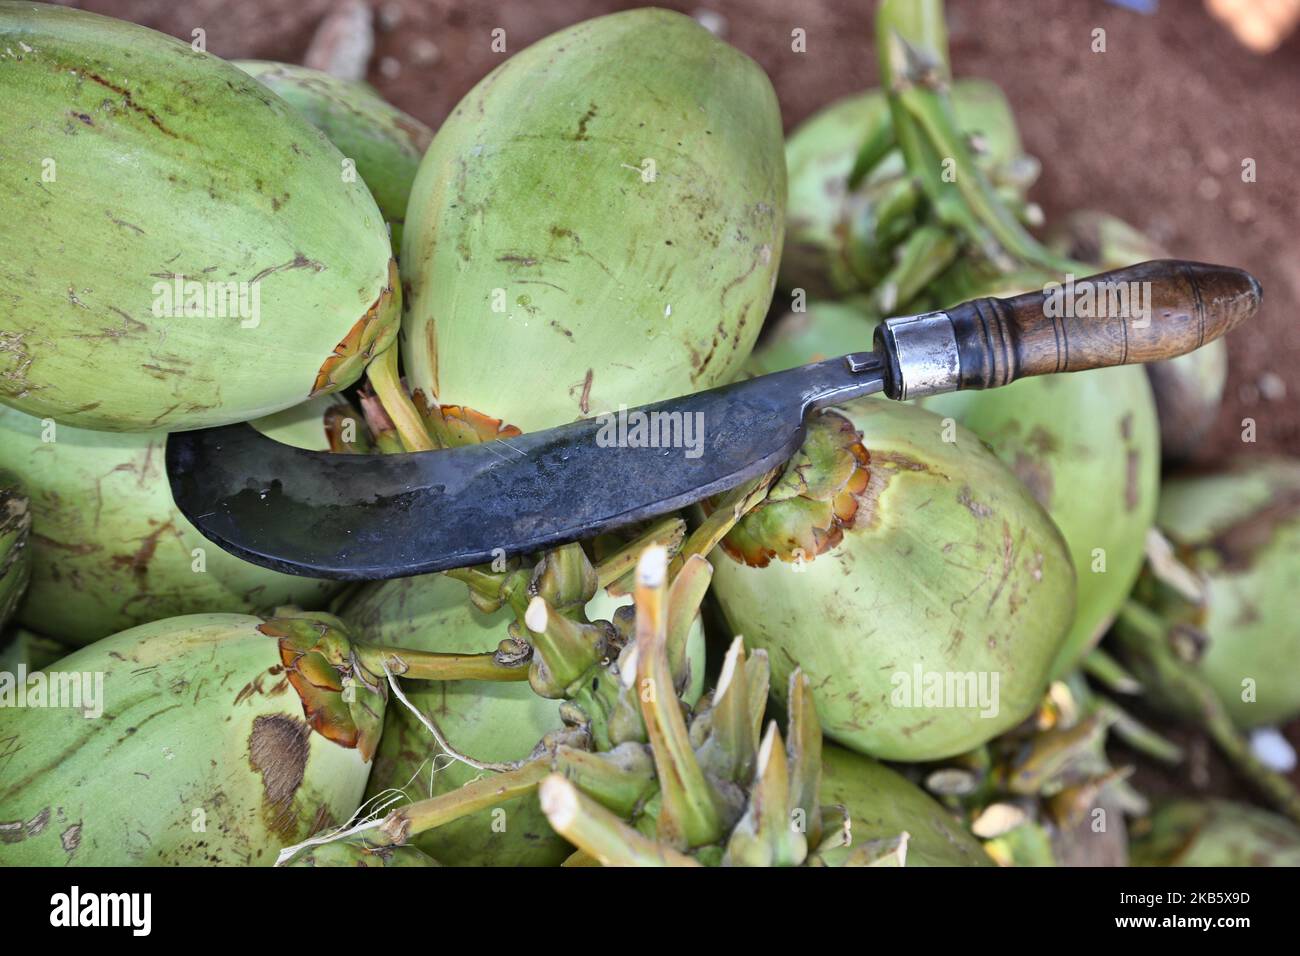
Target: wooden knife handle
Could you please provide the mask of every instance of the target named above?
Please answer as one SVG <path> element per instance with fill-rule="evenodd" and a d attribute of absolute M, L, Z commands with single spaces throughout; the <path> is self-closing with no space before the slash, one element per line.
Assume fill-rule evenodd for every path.
<path fill-rule="evenodd" d="M 1006 299 L 984 298 L 967 302 L 942 312 L 887 320 L 877 331 L 877 343 L 887 357 L 886 393 L 893 398 L 907 398 L 942 391 L 999 387 L 1023 377 L 1163 360 L 1189 352 L 1218 337 L 1256 313 L 1261 302 L 1261 287 L 1251 275 L 1239 269 L 1177 260 L 1157 260 L 1081 279 L 1068 277 L 1065 283 Z"/>

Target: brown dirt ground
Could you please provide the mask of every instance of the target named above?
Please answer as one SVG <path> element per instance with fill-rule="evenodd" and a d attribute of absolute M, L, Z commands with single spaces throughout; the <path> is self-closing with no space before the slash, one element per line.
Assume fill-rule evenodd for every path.
<path fill-rule="evenodd" d="M 1142 16 L 1096 0 L 950 0 L 948 16 L 955 73 L 991 78 L 1004 88 L 1018 116 L 1026 148 L 1044 164 L 1034 195 L 1051 221 L 1076 208 L 1097 208 L 1126 218 L 1179 256 L 1242 266 L 1259 276 L 1267 296 L 1259 319 L 1230 338 L 1231 367 L 1226 406 L 1203 453 L 1209 459 L 1241 452 L 1240 421 L 1248 415 L 1258 422 L 1258 450 L 1300 454 L 1300 250 L 1294 233 L 1300 214 L 1296 151 L 1300 144 L 1300 32 L 1267 58 L 1251 55 L 1205 13 L 1199 0 L 1165 0 L 1156 16 Z M 640 5 L 612 0 L 376 0 L 378 24 L 369 80 L 391 101 L 434 127 L 466 92 L 504 56 L 490 49 L 491 30 L 505 27 L 509 53 L 579 19 Z M 875 82 L 870 23 L 875 3 L 828 0 L 669 0 L 660 4 L 692 14 L 704 8 L 725 18 L 725 38 L 755 58 L 773 78 L 788 129 L 828 102 Z M 85 0 L 69 4 L 132 20 L 188 40 L 195 26 L 206 29 L 209 50 L 220 55 L 299 61 L 332 0 Z M 1137 782 L 1151 793 L 1188 788 L 1187 770 L 1161 772 L 1149 767 Z M 1221 762 L 1209 755 L 1207 777 L 1217 792 L 1234 791 Z M 790 31 L 799 26 L 808 33 L 807 53 L 791 52 Z M 1107 53 L 1091 53 L 1092 30 L 1106 30 Z M 1256 160 L 1257 182 L 1241 182 L 1241 161 Z M 1300 745 L 1300 721 L 1289 730 Z"/>

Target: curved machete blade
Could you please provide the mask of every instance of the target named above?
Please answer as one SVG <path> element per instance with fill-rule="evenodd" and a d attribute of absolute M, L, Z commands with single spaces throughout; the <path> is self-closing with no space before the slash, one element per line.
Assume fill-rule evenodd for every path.
<path fill-rule="evenodd" d="M 386 579 L 470 566 L 498 556 L 540 550 L 671 511 L 760 475 L 788 458 L 802 442 L 804 415 L 813 408 L 880 390 L 881 372 L 875 356 L 865 353 L 826 361 L 627 411 L 621 435 L 617 413 L 521 436 L 452 449 L 393 455 L 356 455 L 306 451 L 268 439 L 246 423 L 169 435 L 165 458 L 173 495 L 181 511 L 206 537 L 240 558 L 281 572 L 333 579 Z M 674 447 L 647 447 L 626 439 L 641 420 L 644 434 L 677 435 Z"/>

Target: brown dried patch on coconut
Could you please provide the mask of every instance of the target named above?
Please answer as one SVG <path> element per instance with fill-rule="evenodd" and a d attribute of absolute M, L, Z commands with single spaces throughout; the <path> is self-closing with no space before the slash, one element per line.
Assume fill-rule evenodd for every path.
<path fill-rule="evenodd" d="M 1051 468 L 1039 459 L 1020 451 L 1016 455 L 1012 470 L 1016 476 L 1029 491 L 1036 501 L 1046 510 L 1050 510 L 1054 484 Z"/>
<path fill-rule="evenodd" d="M 1126 473 L 1124 495 L 1124 503 L 1126 512 L 1133 512 L 1140 503 L 1140 453 L 1134 449 L 1129 449 L 1126 456 Z"/>
<path fill-rule="evenodd" d="M 400 299 L 395 292 L 400 286 L 396 260 L 389 259 L 387 283 L 370 307 L 335 347 L 332 353 L 320 366 L 309 397 L 332 392 L 351 383 L 374 356 L 385 350 L 397 335 L 400 310 Z"/>
<path fill-rule="evenodd" d="M 295 795 L 303 780 L 310 749 L 311 728 L 304 722 L 282 715 L 256 717 L 248 741 L 248 759 L 251 768 L 263 777 L 263 819 L 269 829 L 287 842 L 296 836 L 298 816 L 293 806 Z"/>
<path fill-rule="evenodd" d="M 140 538 L 140 546 L 132 553 L 113 555 L 110 559 L 110 564 L 113 568 L 129 570 L 135 578 L 138 587 L 146 587 L 149 566 L 156 552 L 161 536 L 169 531 L 179 539 L 183 533 L 170 521 L 157 527 L 147 535 Z"/>
<path fill-rule="evenodd" d="M 722 550 L 735 561 L 754 567 L 766 567 L 774 557 L 789 563 L 811 560 L 841 543 L 845 528 L 855 527 L 872 479 L 871 457 L 861 440 L 862 435 L 845 416 L 829 410 L 810 418 L 804 443 L 761 503 L 743 517 L 721 543 Z M 711 503 L 705 502 L 705 511 L 711 510 Z"/>
<path fill-rule="evenodd" d="M 1250 569 L 1258 552 L 1268 544 L 1279 527 L 1294 520 L 1300 509 L 1300 488 L 1293 488 L 1278 494 L 1266 504 L 1223 530 L 1208 543 L 1219 556 L 1226 572 L 1239 573 Z"/>

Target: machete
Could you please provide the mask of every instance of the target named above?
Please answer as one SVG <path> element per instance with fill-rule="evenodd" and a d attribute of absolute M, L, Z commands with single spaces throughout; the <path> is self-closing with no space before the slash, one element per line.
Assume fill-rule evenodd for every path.
<path fill-rule="evenodd" d="M 1256 313 L 1262 293 L 1255 279 L 1240 269 L 1161 259 L 1007 299 L 981 298 L 938 312 L 888 319 L 877 328 L 872 349 L 538 432 L 450 449 L 391 455 L 354 455 L 307 451 L 278 443 L 245 424 L 170 434 L 165 459 L 175 502 L 203 536 L 251 563 L 287 573 L 342 580 L 394 578 L 462 567 L 566 543 L 678 509 L 757 477 L 787 460 L 802 444 L 807 414 L 881 391 L 897 401 L 950 390 L 998 387 L 1028 376 L 1162 360 L 1192 351 Z"/>

